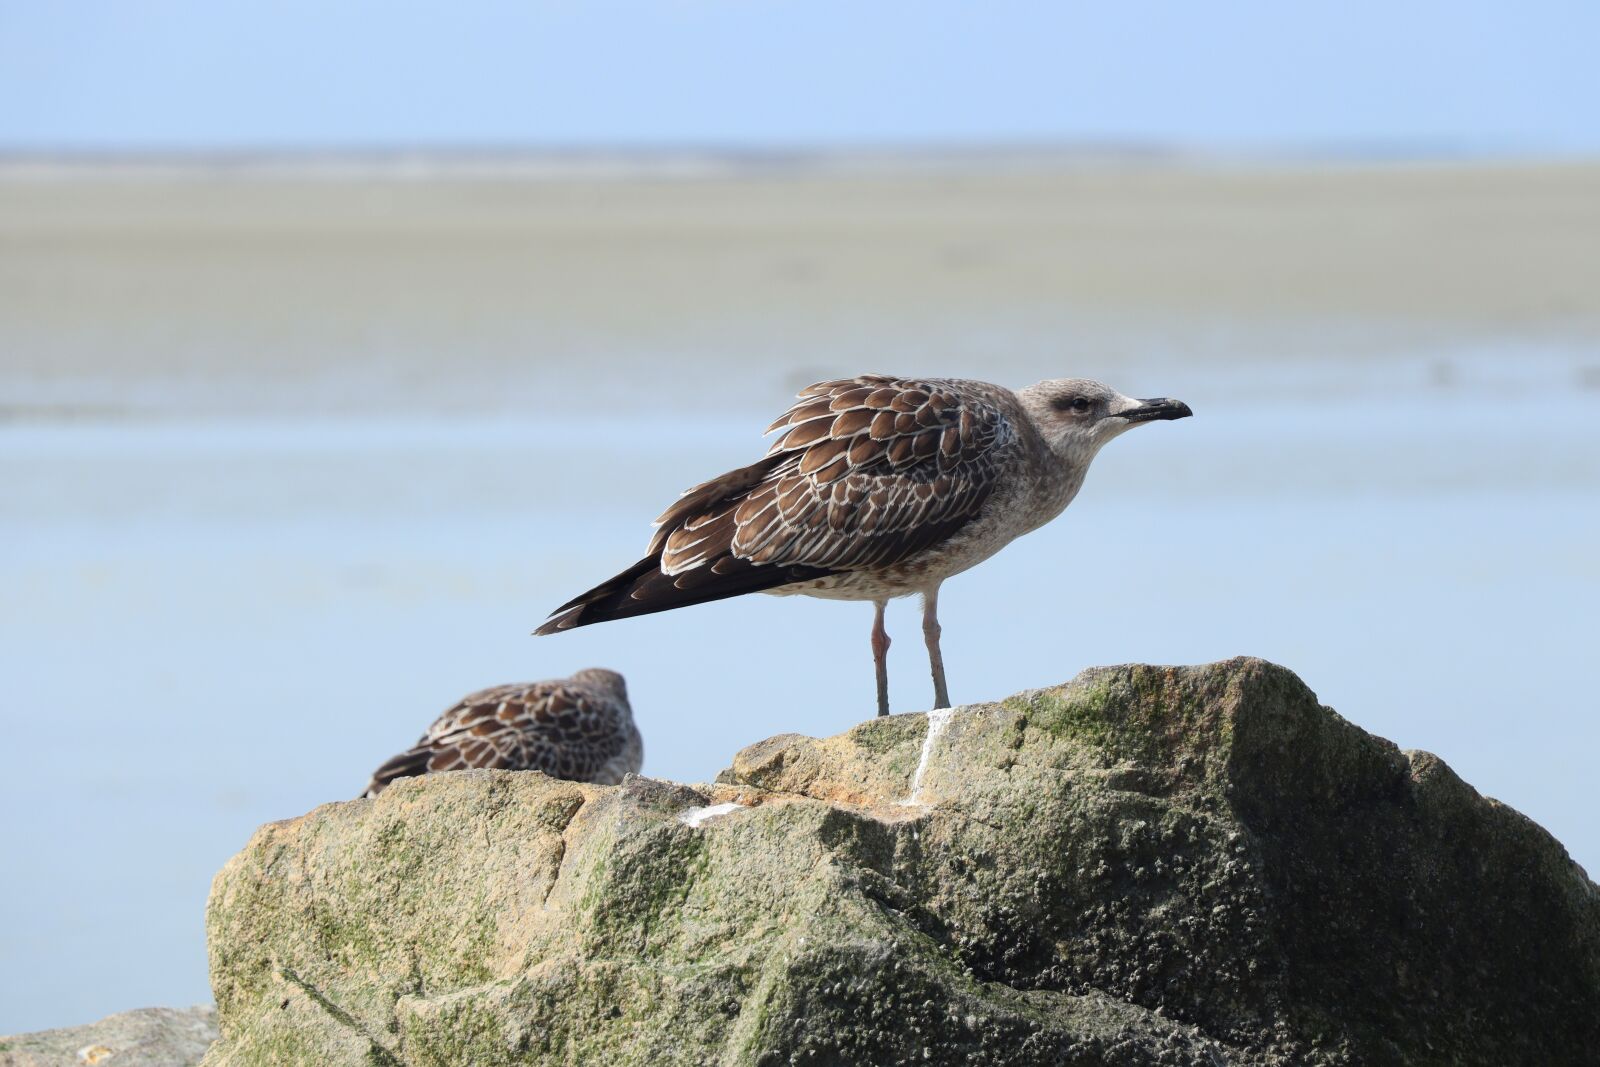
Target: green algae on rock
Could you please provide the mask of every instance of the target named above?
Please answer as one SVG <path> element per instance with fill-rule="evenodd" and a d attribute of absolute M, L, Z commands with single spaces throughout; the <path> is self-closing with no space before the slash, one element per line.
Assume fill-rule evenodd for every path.
<path fill-rule="evenodd" d="M 335 804 L 263 829 L 217 876 L 208 911 L 209 950 L 223 1033 L 207 1064 L 903 1064 L 1577 1064 L 1600 1048 L 1600 893 L 1554 839 L 1519 814 L 1475 792 L 1428 753 L 1405 753 L 1340 719 L 1285 669 L 1244 658 L 1197 668 L 1097 668 L 1064 686 L 954 710 L 927 753 L 925 715 L 878 719 L 831 739 L 781 735 L 742 751 L 714 785 L 693 788 L 637 777 L 611 788 L 556 781 L 535 773 L 465 772 L 402 781 L 376 799 Z"/>

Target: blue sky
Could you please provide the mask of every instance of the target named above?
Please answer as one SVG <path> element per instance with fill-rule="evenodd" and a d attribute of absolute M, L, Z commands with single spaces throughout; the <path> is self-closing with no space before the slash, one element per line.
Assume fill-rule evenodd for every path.
<path fill-rule="evenodd" d="M 0 1 L 0 149 L 698 145 L 747 146 L 1123 141 L 1242 151 L 1422 149 L 1520 155 L 1600 155 L 1600 5 L 1596 3 L 1352 0 L 1342 3 L 1027 2 L 709 0 L 407 3 L 191 0 L 96 2 Z"/>

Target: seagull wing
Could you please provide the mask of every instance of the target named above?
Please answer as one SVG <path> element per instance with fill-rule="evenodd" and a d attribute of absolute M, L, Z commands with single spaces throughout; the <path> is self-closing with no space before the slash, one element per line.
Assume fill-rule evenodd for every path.
<path fill-rule="evenodd" d="M 663 573 L 677 575 L 732 559 L 765 566 L 818 568 L 833 573 L 886 566 L 906 559 L 946 539 L 977 516 L 997 483 L 999 468 L 1016 439 L 1015 429 L 997 400 L 956 383 L 866 376 L 813 385 L 768 431 L 781 431 L 763 463 L 760 478 L 707 506 L 684 508 L 690 496 L 662 517 L 657 537 Z"/>

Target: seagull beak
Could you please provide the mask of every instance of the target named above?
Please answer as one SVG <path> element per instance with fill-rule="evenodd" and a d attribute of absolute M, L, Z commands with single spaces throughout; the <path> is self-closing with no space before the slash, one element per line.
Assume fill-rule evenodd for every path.
<path fill-rule="evenodd" d="M 1131 423 L 1160 420 L 1173 420 L 1191 416 L 1193 413 L 1189 406 L 1181 401 L 1165 398 L 1140 399 L 1135 406 L 1116 413 L 1116 416 L 1127 420 Z"/>

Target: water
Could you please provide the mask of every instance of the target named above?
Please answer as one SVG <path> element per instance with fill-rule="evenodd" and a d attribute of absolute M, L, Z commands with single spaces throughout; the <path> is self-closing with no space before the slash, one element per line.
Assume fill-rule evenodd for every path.
<path fill-rule="evenodd" d="M 874 713 L 869 606 L 755 596 L 538 639 L 528 636 L 550 608 L 638 559 L 654 516 L 687 485 L 758 456 L 757 432 L 807 380 L 857 369 L 933 370 L 1019 384 L 1060 373 L 1092 373 L 1133 394 L 1181 396 L 1197 417 L 1138 429 L 1108 447 L 1069 513 L 943 589 L 940 607 L 952 697 L 970 702 L 1064 681 L 1091 664 L 1205 662 L 1245 653 L 1283 662 L 1363 729 L 1442 755 L 1466 780 L 1549 828 L 1591 872 L 1600 868 L 1591 786 L 1600 708 L 1593 683 L 1600 570 L 1600 351 L 1560 317 L 1584 311 L 1595 248 L 1590 198 L 1480 192 L 1501 228 L 1462 228 L 1462 241 L 1506 233 L 1549 256 L 1456 255 L 1438 272 L 1405 227 L 1328 228 L 1293 189 L 1236 190 L 1148 175 L 1132 183 L 1093 179 L 978 195 L 973 177 L 951 192 L 801 190 L 804 211 L 777 219 L 794 192 L 760 180 L 748 192 L 648 186 L 617 222 L 618 187 L 553 199 L 507 186 L 461 191 L 302 189 L 250 203 L 221 188 L 120 191 L 121 207 L 90 187 L 0 195 L 0 712 L 8 757 L 0 785 L 0 1033 L 78 1023 L 132 1007 L 208 1000 L 202 914 L 211 877 L 261 823 L 356 795 L 370 771 L 468 690 L 606 665 L 625 672 L 645 741 L 645 773 L 688 782 L 710 780 L 741 746 L 781 732 L 835 734 Z M 914 602 L 890 607 L 892 707 L 924 711 L 932 698 Z M 1452 232 L 1462 200 L 1362 188 L 1361 218 L 1443 213 L 1430 232 Z M 1374 327 L 1356 308 L 1422 308 L 1432 319 Z M 1316 265 L 1315 286 L 1291 282 L 1302 264 Z"/>

